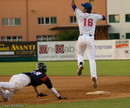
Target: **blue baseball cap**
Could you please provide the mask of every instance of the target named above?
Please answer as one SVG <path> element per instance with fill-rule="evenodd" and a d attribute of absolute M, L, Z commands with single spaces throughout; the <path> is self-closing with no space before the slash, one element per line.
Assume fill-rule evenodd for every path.
<path fill-rule="evenodd" d="M 91 11 L 92 9 L 92 5 L 91 4 L 87 2 L 88 3 L 81 4 L 81 6 L 85 7 L 87 10 Z"/>

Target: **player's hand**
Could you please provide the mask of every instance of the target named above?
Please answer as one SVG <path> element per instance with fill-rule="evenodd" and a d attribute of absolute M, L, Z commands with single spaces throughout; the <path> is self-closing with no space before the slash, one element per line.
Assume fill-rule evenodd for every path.
<path fill-rule="evenodd" d="M 59 96 L 58 99 L 66 99 L 68 98 L 64 97 Z"/>
<path fill-rule="evenodd" d="M 37 97 L 41 96 L 39 97 L 48 96 L 47 94 L 46 94 L 41 93 L 37 95 Z"/>

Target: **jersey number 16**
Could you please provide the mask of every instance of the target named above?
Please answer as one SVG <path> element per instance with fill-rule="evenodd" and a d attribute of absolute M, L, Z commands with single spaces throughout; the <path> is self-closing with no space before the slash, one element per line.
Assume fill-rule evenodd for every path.
<path fill-rule="evenodd" d="M 88 24 L 88 26 L 93 26 L 93 19 L 90 18 L 90 19 L 86 19 L 86 18 L 84 18 L 84 26 L 86 26 L 86 23 Z M 88 22 L 88 23 L 87 22 Z"/>

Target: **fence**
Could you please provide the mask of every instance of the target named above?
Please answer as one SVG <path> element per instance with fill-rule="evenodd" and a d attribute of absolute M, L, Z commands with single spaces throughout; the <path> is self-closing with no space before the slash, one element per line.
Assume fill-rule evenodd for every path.
<path fill-rule="evenodd" d="M 72 60 L 76 60 L 77 58 L 76 51 L 77 53 L 76 45 L 77 47 L 77 41 L 53 41 L 51 42 L 12 42 L 0 43 L 0 61 L 57 61 Z M 125 59 L 130 59 L 130 52 L 129 54 L 130 48 L 130 40 L 96 40 L 95 43 L 95 56 L 96 60 L 108 60 Z M 85 50 L 84 56 L 84 60 L 88 60 L 86 53 L 86 51 Z"/>

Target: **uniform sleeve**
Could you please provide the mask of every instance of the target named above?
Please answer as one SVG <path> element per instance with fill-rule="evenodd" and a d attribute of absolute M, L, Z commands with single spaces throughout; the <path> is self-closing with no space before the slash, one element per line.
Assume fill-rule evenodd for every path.
<path fill-rule="evenodd" d="M 81 17 L 82 17 L 83 12 L 77 8 L 75 10 L 75 16 L 79 19 Z"/>
<path fill-rule="evenodd" d="M 103 14 L 103 19 L 101 20 L 106 20 L 106 18 Z"/>
<path fill-rule="evenodd" d="M 78 9 L 76 5 L 73 5 L 72 7 L 74 11 L 75 16 L 78 18 L 79 18 L 82 13 L 83 15 L 83 12 Z"/>
<path fill-rule="evenodd" d="M 97 15 L 95 16 L 97 21 L 100 20 L 105 20 L 106 19 L 104 15 L 95 14 Z"/>
<path fill-rule="evenodd" d="M 77 7 L 78 6 L 74 5 L 72 7 L 74 11 L 75 11 L 75 10 Z"/>
<path fill-rule="evenodd" d="M 48 87 L 46 88 L 51 89 L 53 87 L 50 79 L 48 78 L 47 78 L 45 83 L 44 84 Z"/>

